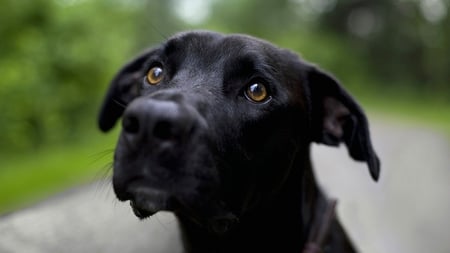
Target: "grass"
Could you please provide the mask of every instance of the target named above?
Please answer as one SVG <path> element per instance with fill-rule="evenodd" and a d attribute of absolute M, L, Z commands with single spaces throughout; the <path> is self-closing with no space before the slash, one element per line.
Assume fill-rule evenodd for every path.
<path fill-rule="evenodd" d="M 51 195 L 77 185 L 105 177 L 109 174 L 116 134 L 111 134 L 107 136 L 102 136 L 99 133 L 76 143 L 57 147 L 48 147 L 37 152 L 19 156 L 14 155 L 2 159 L 0 173 L 0 214 L 19 209 L 31 204 L 39 201 Z"/>
<path fill-rule="evenodd" d="M 30 154 L 18 156 L 2 157 L 0 167 L 0 214 L 16 210 L 40 201 L 52 195 L 71 187 L 109 176 L 113 152 L 118 132 L 105 135 L 99 133 L 91 134 L 86 138 L 79 142 L 57 147 L 49 147 Z M 450 141 L 450 104 L 439 100 L 427 99 L 418 100 L 412 96 L 399 97 L 392 95 L 378 95 L 370 94 L 366 91 L 361 93 L 356 91 L 356 97 L 369 112 L 379 118 L 408 124 L 420 125 L 440 131 L 448 136 Z"/>
<path fill-rule="evenodd" d="M 418 94 L 410 93 L 392 92 L 381 94 L 368 94 L 367 92 L 363 92 L 356 95 L 361 102 L 364 108 L 367 108 L 370 113 L 387 121 L 396 122 L 403 124 L 422 126 L 441 133 L 447 137 L 450 142 L 450 102 L 443 97 L 436 96 L 434 97 L 422 97 Z M 399 96 L 399 94 L 403 94 L 403 96 Z"/>

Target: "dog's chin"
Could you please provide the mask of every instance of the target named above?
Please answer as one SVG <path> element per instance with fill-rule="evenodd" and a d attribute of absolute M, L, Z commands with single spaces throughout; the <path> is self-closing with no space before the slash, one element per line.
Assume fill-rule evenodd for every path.
<path fill-rule="evenodd" d="M 147 218 L 155 214 L 159 211 L 162 209 L 158 207 L 151 202 L 148 202 L 137 204 L 137 202 L 130 200 L 130 205 L 136 217 L 143 219 Z"/>
<path fill-rule="evenodd" d="M 160 211 L 167 211 L 172 212 L 176 215 L 184 217 L 201 226 L 206 228 L 212 232 L 218 234 L 223 234 L 227 232 L 238 222 L 238 218 L 223 205 L 220 201 L 210 199 L 209 201 L 200 201 L 204 203 L 200 205 L 186 200 L 179 196 L 178 198 L 164 191 L 152 189 L 153 188 L 138 188 L 134 190 L 130 199 L 130 205 L 136 217 L 140 219 L 145 219 L 150 217 Z"/>
<path fill-rule="evenodd" d="M 160 211 L 173 211 L 175 208 L 175 202 L 174 198 L 164 191 L 154 189 L 145 187 L 140 187 L 133 190 L 129 199 L 131 208 L 136 216 L 141 219 L 144 219 L 149 217 Z"/>

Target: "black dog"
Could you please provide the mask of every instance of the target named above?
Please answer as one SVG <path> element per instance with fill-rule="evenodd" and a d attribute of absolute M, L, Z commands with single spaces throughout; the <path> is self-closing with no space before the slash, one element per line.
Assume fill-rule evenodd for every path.
<path fill-rule="evenodd" d="M 324 212 L 325 197 L 318 188 L 314 178 L 310 160 L 310 146 L 312 142 L 335 146 L 345 142 L 352 159 L 367 162 L 372 177 L 377 181 L 379 174 L 379 161 L 370 140 L 367 120 L 361 108 L 333 77 L 314 66 L 303 61 L 290 51 L 278 48 L 264 41 L 244 35 L 225 35 L 209 32 L 189 32 L 175 36 L 160 46 L 143 54 L 124 67 L 113 80 L 100 113 L 99 124 L 102 131 L 109 131 L 121 115 L 123 128 L 115 151 L 113 184 L 116 195 L 122 201 L 129 200 L 137 217 L 144 218 L 162 210 L 172 211 L 179 219 L 186 252 L 260 252 L 301 253 L 314 221 Z M 337 221 L 333 221 L 324 248 L 326 252 L 354 252 L 353 247 Z"/>

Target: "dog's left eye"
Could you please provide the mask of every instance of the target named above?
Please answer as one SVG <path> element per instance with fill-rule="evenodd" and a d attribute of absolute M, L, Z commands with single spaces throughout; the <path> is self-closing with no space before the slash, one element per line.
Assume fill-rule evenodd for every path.
<path fill-rule="evenodd" d="M 163 67 L 155 66 L 157 67 L 153 67 L 148 71 L 147 75 L 147 79 L 148 83 L 152 85 L 156 85 L 156 84 L 160 83 L 163 78 L 164 72 L 162 68 Z"/>
<path fill-rule="evenodd" d="M 267 101 L 270 97 L 267 89 L 265 85 L 261 83 L 251 83 L 253 84 L 249 85 L 245 91 L 245 95 L 247 99 L 253 102 L 260 103 Z"/>

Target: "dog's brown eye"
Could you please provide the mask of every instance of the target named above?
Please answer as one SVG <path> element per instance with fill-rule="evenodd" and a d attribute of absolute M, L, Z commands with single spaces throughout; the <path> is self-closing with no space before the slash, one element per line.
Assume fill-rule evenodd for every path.
<path fill-rule="evenodd" d="M 162 80 L 164 72 L 162 68 L 160 67 L 152 67 L 147 74 L 147 80 L 149 84 L 154 85 L 158 84 Z"/>
<path fill-rule="evenodd" d="M 269 97 L 268 94 L 267 88 L 263 84 L 259 83 L 254 83 L 250 85 L 249 85 L 245 92 L 246 98 L 250 100 L 251 101 L 256 102 L 258 103 L 263 102 Z"/>

